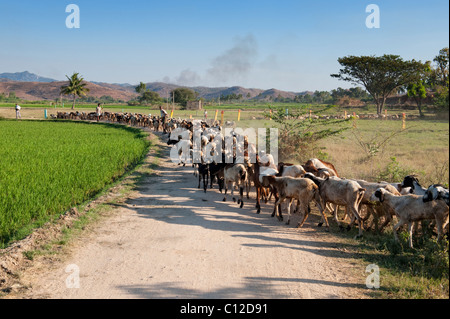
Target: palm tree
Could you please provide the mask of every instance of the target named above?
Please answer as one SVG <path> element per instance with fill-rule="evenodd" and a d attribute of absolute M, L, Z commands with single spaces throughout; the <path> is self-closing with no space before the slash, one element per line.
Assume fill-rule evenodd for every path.
<path fill-rule="evenodd" d="M 73 95 L 73 102 L 72 109 L 74 109 L 75 103 L 77 97 L 85 96 L 88 91 L 89 93 L 89 88 L 86 87 L 87 83 L 82 83 L 84 79 L 81 77 L 79 77 L 79 73 L 75 73 L 70 77 L 66 76 L 69 81 L 69 84 L 61 87 L 61 94 L 68 95 Z"/>

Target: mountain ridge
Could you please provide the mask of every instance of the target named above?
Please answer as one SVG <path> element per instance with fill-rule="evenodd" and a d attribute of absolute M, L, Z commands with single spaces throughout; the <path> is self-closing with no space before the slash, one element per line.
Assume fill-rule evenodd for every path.
<path fill-rule="evenodd" d="M 59 88 L 68 82 L 47 78 L 25 71 L 24 72 L 8 73 L 0 73 L 0 94 L 3 93 L 15 92 L 16 96 L 25 100 L 52 100 L 60 98 Z M 280 97 L 293 99 L 295 96 L 307 94 L 310 92 L 294 92 L 279 90 L 274 88 L 267 90 L 255 88 L 245 88 L 240 86 L 222 87 L 191 86 L 184 86 L 170 83 L 158 82 L 146 82 L 147 89 L 156 92 L 163 98 L 168 98 L 170 92 L 174 89 L 183 87 L 191 89 L 198 93 L 198 97 L 208 100 L 233 94 L 237 96 L 241 94 L 243 100 L 273 100 Z M 127 83 L 111 83 L 92 81 L 85 81 L 90 91 L 87 95 L 99 98 L 103 96 L 110 96 L 117 100 L 128 101 L 134 99 L 138 96 L 134 89 L 134 85 Z"/>

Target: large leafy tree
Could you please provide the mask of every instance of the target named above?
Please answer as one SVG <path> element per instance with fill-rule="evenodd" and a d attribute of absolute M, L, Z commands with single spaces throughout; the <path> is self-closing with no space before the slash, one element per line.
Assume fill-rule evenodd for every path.
<path fill-rule="evenodd" d="M 413 98 L 416 103 L 421 117 L 424 117 L 424 114 L 422 110 L 422 104 L 423 100 L 427 97 L 427 88 L 430 88 L 429 81 L 430 75 L 432 72 L 430 62 L 426 62 L 426 66 L 420 73 L 420 77 L 417 81 L 409 83 L 406 87 L 407 96 Z"/>
<path fill-rule="evenodd" d="M 430 84 L 435 92 L 435 105 L 442 106 L 448 108 L 449 106 L 449 48 L 447 47 L 440 50 L 439 54 L 433 60 L 435 63 L 435 68 L 433 68 L 430 78 Z"/>
<path fill-rule="evenodd" d="M 76 100 L 77 97 L 87 96 L 86 95 L 88 91 L 89 93 L 90 89 L 86 87 L 87 83 L 83 83 L 84 79 L 80 76 L 79 77 L 79 73 L 75 73 L 70 77 L 66 75 L 67 78 L 69 82 L 69 84 L 61 87 L 60 92 L 65 95 L 72 95 L 73 97 L 73 102 L 72 109 L 74 109 Z"/>
<path fill-rule="evenodd" d="M 382 114 L 385 102 L 387 97 L 401 88 L 407 85 L 418 81 L 427 65 L 419 61 L 414 60 L 408 61 L 403 60 L 399 55 L 384 55 L 380 57 L 372 56 L 348 56 L 337 59 L 342 67 L 337 74 L 330 75 L 341 80 L 351 82 L 357 85 L 362 85 L 373 98 L 377 106 L 377 114 Z"/>
<path fill-rule="evenodd" d="M 139 102 L 142 104 L 151 104 L 156 103 L 161 101 L 161 99 L 158 93 L 153 91 L 147 90 L 144 92 L 143 92 L 139 98 Z"/>
<path fill-rule="evenodd" d="M 140 82 L 138 86 L 135 87 L 135 91 L 141 95 L 138 99 L 141 105 L 142 104 L 151 104 L 162 101 L 158 93 L 147 89 L 146 84 L 142 82 Z"/>
<path fill-rule="evenodd" d="M 426 88 L 425 85 L 424 81 L 420 80 L 420 81 L 413 83 L 409 84 L 407 87 L 407 93 L 408 97 L 410 97 L 414 98 L 418 108 L 420 116 L 423 117 L 424 115 L 422 109 L 422 102 L 427 96 Z"/>
<path fill-rule="evenodd" d="M 191 101 L 196 99 L 197 97 L 197 93 L 187 88 L 177 88 L 170 92 L 170 96 L 174 96 L 174 102 L 186 106 L 188 101 Z"/>
<path fill-rule="evenodd" d="M 436 64 L 435 74 L 434 79 L 436 84 L 442 86 L 448 86 L 449 84 L 449 48 L 447 47 L 442 49 L 441 49 L 438 56 L 436 56 L 433 60 Z"/>

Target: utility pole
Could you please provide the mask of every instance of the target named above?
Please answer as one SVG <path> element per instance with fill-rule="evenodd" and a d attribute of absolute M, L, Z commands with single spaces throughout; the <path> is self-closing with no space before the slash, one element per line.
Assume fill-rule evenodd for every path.
<path fill-rule="evenodd" d="M 173 99 L 172 110 L 174 110 L 175 98 L 175 94 L 173 90 Z"/>

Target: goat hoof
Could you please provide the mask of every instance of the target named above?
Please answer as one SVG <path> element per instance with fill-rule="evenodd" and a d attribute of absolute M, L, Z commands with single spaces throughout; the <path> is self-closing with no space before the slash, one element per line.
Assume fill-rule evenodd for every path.
<path fill-rule="evenodd" d="M 224 197 L 223 202 L 226 202 L 226 198 L 225 199 Z"/>
<path fill-rule="evenodd" d="M 243 200 L 242 202 L 241 200 L 240 208 L 243 208 L 244 204 Z"/>
<path fill-rule="evenodd" d="M 241 200 L 239 198 L 237 201 L 237 204 L 240 204 L 241 202 Z"/>
<path fill-rule="evenodd" d="M 233 202 L 236 202 L 236 200 L 233 196 Z"/>
<path fill-rule="evenodd" d="M 322 227 L 323 223 L 324 222 L 319 222 L 321 223 L 318 223 L 317 227 Z"/>

